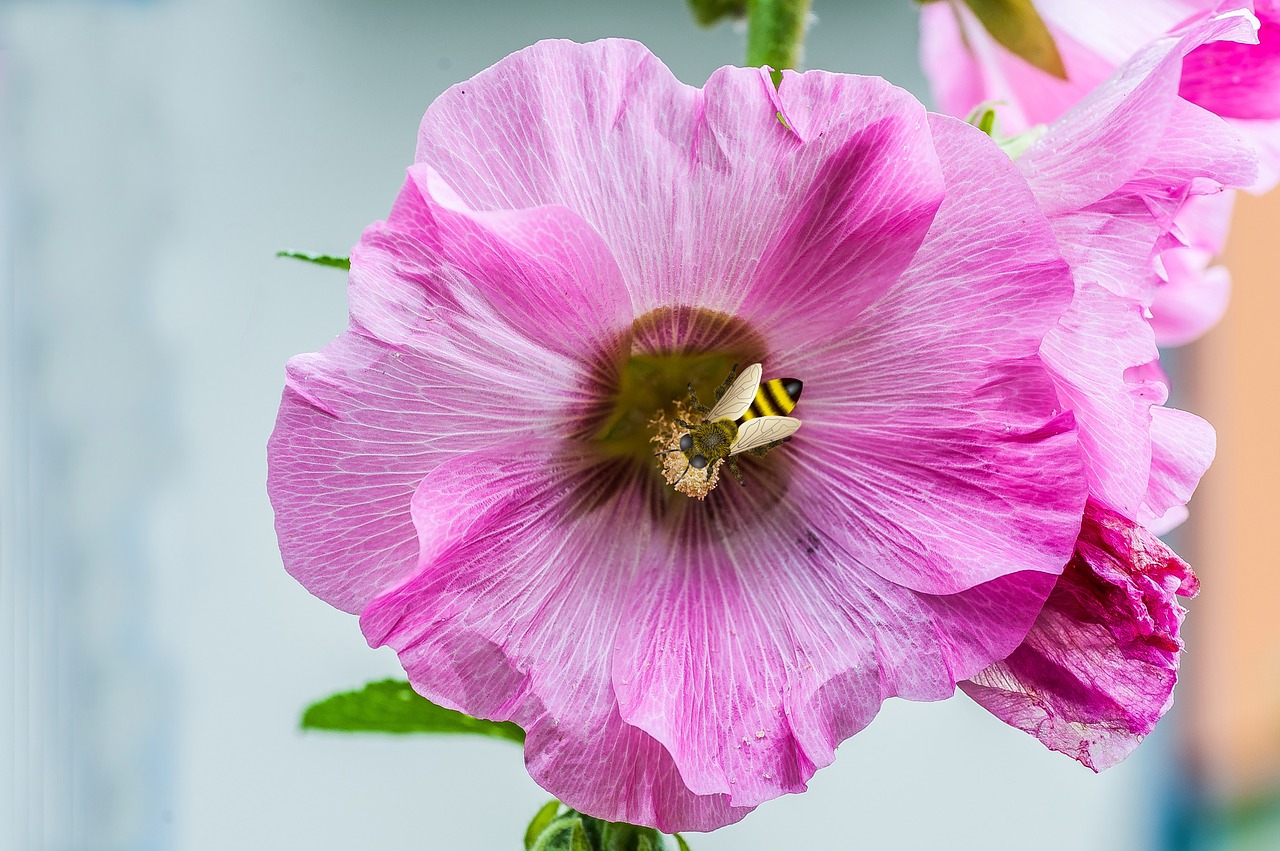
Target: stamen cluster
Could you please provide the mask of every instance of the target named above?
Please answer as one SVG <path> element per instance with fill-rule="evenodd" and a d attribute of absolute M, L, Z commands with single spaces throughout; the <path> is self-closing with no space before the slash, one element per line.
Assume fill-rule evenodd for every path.
<path fill-rule="evenodd" d="M 688 432 L 675 421 L 680 418 L 690 422 L 698 415 L 685 403 L 680 403 L 676 408 L 674 417 L 669 417 L 660 410 L 648 423 L 652 434 L 650 441 L 656 447 L 662 475 L 667 484 L 686 496 L 702 500 L 718 485 L 719 472 L 725 460 L 719 460 L 701 469 L 693 468 L 679 446 L 680 438 Z"/>

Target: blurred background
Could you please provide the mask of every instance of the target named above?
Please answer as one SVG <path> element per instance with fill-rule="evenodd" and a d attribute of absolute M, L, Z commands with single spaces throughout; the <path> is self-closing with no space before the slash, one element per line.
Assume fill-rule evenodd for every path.
<path fill-rule="evenodd" d="M 685 81 L 699 86 L 716 66 L 742 62 L 745 35 L 730 25 L 700 31 L 680 0 L 468 0 L 49 2 L 0 3 L 0 636 L 0 849 L 517 849 L 527 821 L 548 796 L 527 779 L 517 746 L 489 740 L 301 734 L 299 711 L 316 698 L 399 672 L 392 652 L 368 650 L 353 619 L 312 598 L 281 569 L 265 487 L 265 452 L 289 356 L 321 347 L 346 326 L 344 273 L 273 258 L 281 247 L 345 254 L 366 224 L 386 215 L 413 155 L 419 118 L 437 93 L 541 37 L 641 39 Z M 1280 312 L 1274 257 L 1280 198 L 1242 202 L 1230 252 L 1238 292 L 1225 326 L 1176 358 L 1179 400 L 1219 426 L 1221 457 L 1192 507 L 1196 523 L 1178 534 L 1205 582 L 1188 622 L 1186 673 L 1174 712 L 1130 760 L 1099 777 L 994 719 L 964 698 L 928 705 L 893 701 L 802 794 L 766 804 L 740 824 L 690 841 L 694 851 L 806 848 L 1280 849 L 1280 813 L 1271 796 L 1280 777 L 1280 560 L 1267 542 L 1280 514 L 1275 318 Z M 916 10 L 908 0 L 816 0 L 807 65 L 883 76 L 927 98 L 916 60 Z"/>

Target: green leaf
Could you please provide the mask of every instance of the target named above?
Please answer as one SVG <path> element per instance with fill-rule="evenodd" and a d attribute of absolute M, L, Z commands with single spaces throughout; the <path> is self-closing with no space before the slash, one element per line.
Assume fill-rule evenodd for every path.
<path fill-rule="evenodd" d="M 524 743 L 524 732 L 512 722 L 497 722 L 478 719 L 434 704 L 414 692 L 407 682 L 392 680 L 369 683 L 362 690 L 336 694 L 308 707 L 302 717 L 301 725 L 303 729 L 392 733 L 465 733 L 489 736 Z"/>
<path fill-rule="evenodd" d="M 1066 80 L 1067 76 L 1060 53 L 1048 28 L 1030 0 L 964 0 L 975 15 L 995 40 L 1010 51 L 1035 67 L 1059 79 Z"/>
<path fill-rule="evenodd" d="M 714 25 L 724 18 L 729 17 L 736 19 L 740 19 L 746 14 L 747 0 L 688 0 L 688 4 L 693 15 L 698 24 L 705 27 Z"/>
<path fill-rule="evenodd" d="M 555 819 L 561 805 L 558 800 L 552 800 L 540 809 L 528 825 L 524 839 L 524 844 L 526 851 L 533 848 L 538 838 Z"/>
<path fill-rule="evenodd" d="M 677 841 L 678 851 L 691 851 L 690 847 L 681 835 L 677 833 L 672 836 Z"/>
<path fill-rule="evenodd" d="M 276 252 L 275 256 L 294 259 L 319 265 L 350 270 L 350 258 L 304 252 L 281 250 Z"/>

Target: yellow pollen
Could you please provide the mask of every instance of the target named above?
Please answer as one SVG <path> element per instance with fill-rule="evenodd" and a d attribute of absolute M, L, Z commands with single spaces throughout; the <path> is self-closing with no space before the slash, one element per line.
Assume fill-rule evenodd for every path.
<path fill-rule="evenodd" d="M 683 452 L 679 451 L 679 440 L 688 431 L 675 422 L 676 418 L 695 423 L 700 417 L 682 403 L 676 406 L 675 418 L 668 418 L 661 410 L 648 423 L 652 435 L 649 441 L 656 447 L 656 451 L 675 450 L 656 456 L 665 481 L 679 492 L 696 499 L 702 500 L 718 485 L 720 468 L 724 462 L 720 460 L 700 470 L 691 467 Z"/>

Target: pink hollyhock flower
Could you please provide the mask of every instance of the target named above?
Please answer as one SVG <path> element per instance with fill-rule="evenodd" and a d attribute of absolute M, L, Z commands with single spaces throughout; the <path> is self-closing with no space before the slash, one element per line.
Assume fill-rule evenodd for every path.
<path fill-rule="evenodd" d="M 285 567 L 314 594 L 359 618 L 369 644 L 394 646 L 416 690 L 442 705 L 523 726 L 530 774 L 568 804 L 596 816 L 673 830 L 717 828 L 780 793 L 800 791 L 841 741 L 867 725 L 886 697 L 937 700 L 1016 650 L 1074 550 L 1087 489 L 1074 427 L 1038 350 L 1071 301 L 1074 285 L 1049 224 L 1015 165 L 980 131 L 924 107 L 881 79 L 786 71 L 777 90 L 763 70 L 721 68 L 701 90 L 682 85 L 639 43 L 608 41 L 585 45 L 544 41 L 443 94 L 424 116 L 416 160 L 387 220 L 371 226 L 351 254 L 351 328 L 321 352 L 293 358 L 269 455 L 269 484 Z M 653 452 L 696 381 L 705 397 L 735 362 L 804 381 L 796 438 L 763 458 L 744 459 L 745 488 L 731 481 L 694 500 L 670 487 Z"/>
<path fill-rule="evenodd" d="M 1280 0 L 1139 0 L 1118 4 L 1095 0 L 1037 0 L 1036 7 L 1053 34 L 1069 77 L 1062 81 L 1016 57 L 990 37 L 962 1 L 950 0 L 925 5 L 922 17 L 922 60 L 942 110 L 963 116 L 983 101 L 998 101 L 1003 128 L 1014 133 L 1054 121 L 1106 79 L 1120 65 L 1168 33 L 1187 32 L 1224 9 L 1254 9 L 1261 24 L 1256 37 L 1239 31 L 1231 40 L 1204 41 L 1187 54 L 1177 69 L 1182 98 L 1227 119 L 1259 152 L 1261 169 L 1253 190 L 1266 191 L 1280 181 Z M 1210 259 L 1223 248 L 1231 203 L 1197 204 L 1198 210 L 1179 215 L 1152 273 L 1164 284 L 1151 294 L 1152 321 L 1159 343 L 1173 346 L 1190 341 L 1213 325 L 1224 312 L 1230 276 Z"/>
<path fill-rule="evenodd" d="M 1214 434 L 1208 424 L 1191 414 L 1163 407 L 1169 384 L 1158 367 L 1155 336 L 1142 311 L 1153 291 L 1149 262 L 1184 202 L 1221 204 L 1221 187 L 1247 185 L 1253 178 L 1251 151 L 1227 123 L 1178 97 L 1181 58 L 1215 39 L 1249 36 L 1250 24 L 1239 17 L 1212 17 L 1143 49 L 1111 78 L 1051 125 L 1017 162 L 1049 217 L 1076 278 L 1076 297 L 1062 321 L 1046 337 L 1042 351 L 1055 376 L 1064 405 L 1076 412 L 1091 498 L 1076 554 L 1022 648 L 963 687 L 1000 718 L 1098 770 L 1129 754 L 1171 705 L 1179 653 L 1178 626 L 1182 612 L 1173 596 L 1194 593 L 1197 587 L 1188 569 L 1143 528 L 1166 529 L 1185 517 L 1185 504 L 1214 454 Z"/>

